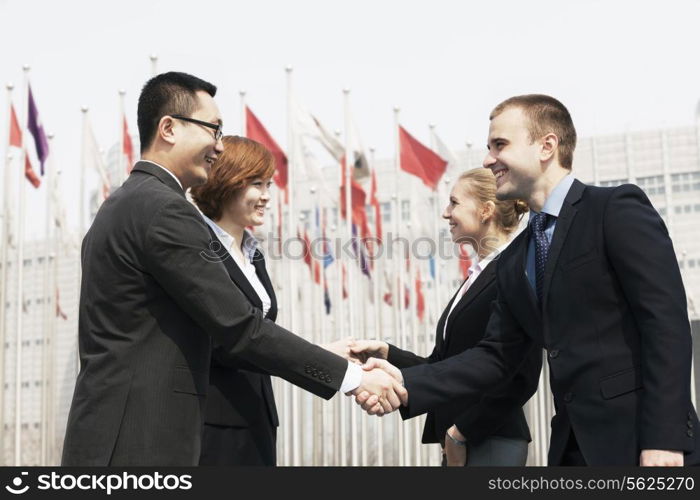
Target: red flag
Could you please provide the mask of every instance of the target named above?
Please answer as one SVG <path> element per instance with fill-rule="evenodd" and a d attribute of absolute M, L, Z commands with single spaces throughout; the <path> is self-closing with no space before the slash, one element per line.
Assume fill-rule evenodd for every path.
<path fill-rule="evenodd" d="M 393 304 L 393 296 L 391 286 L 391 280 L 386 270 L 384 272 L 385 292 L 383 296 L 383 300 L 387 305 L 392 306 Z"/>
<path fill-rule="evenodd" d="M 10 126 L 9 141 L 9 145 L 20 148 L 22 147 L 22 136 L 21 129 L 19 125 L 15 110 L 13 105 L 11 105 L 10 114 Z"/>
<path fill-rule="evenodd" d="M 382 243 L 383 239 L 382 222 L 380 205 L 377 196 L 377 192 L 376 169 L 373 168 L 371 174 L 370 203 L 370 205 L 374 207 L 375 233 L 375 236 L 380 245 Z"/>
<path fill-rule="evenodd" d="M 128 163 L 127 168 L 127 172 L 130 173 L 134 163 L 133 160 L 133 146 L 130 134 L 129 134 L 127 121 L 125 115 L 123 118 L 123 141 L 123 154 L 127 157 Z"/>
<path fill-rule="evenodd" d="M 306 229 L 303 238 L 297 228 L 297 237 L 302 241 L 304 254 L 303 255 L 303 259 L 307 266 L 308 266 L 311 271 L 312 269 L 311 252 L 310 243 Z"/>
<path fill-rule="evenodd" d="M 36 174 L 32 166 L 28 155 L 25 150 L 25 176 L 28 181 L 36 188 L 40 187 L 41 182 L 39 178 Z"/>
<path fill-rule="evenodd" d="M 286 155 L 269 133 L 253 113 L 247 105 L 245 109 L 246 117 L 246 137 L 260 143 L 270 151 L 275 159 L 276 169 L 274 177 L 274 181 L 279 188 L 285 190 L 285 203 L 289 202 L 287 189 L 288 179 L 288 161 Z"/>
<path fill-rule="evenodd" d="M 346 267 L 344 262 L 342 265 L 342 297 L 343 299 L 347 299 L 349 295 L 347 289 L 347 272 Z"/>
<path fill-rule="evenodd" d="M 422 283 L 419 269 L 417 269 L 416 272 L 415 286 L 416 300 L 417 313 L 418 319 L 422 322 L 424 317 L 425 309 L 425 299 L 422 290 Z"/>
<path fill-rule="evenodd" d="M 321 278 L 320 265 L 317 260 L 313 259 L 310 240 L 307 232 L 305 228 L 303 239 L 297 229 L 297 234 L 298 238 L 302 240 L 303 244 L 304 252 L 304 261 L 309 268 L 315 283 L 317 284 L 321 284 Z"/>
<path fill-rule="evenodd" d="M 437 189 L 438 182 L 444 173 L 448 162 L 443 159 L 430 149 L 423 145 L 406 131 L 403 127 L 399 126 L 400 146 L 400 165 L 401 169 L 422 179 L 423 183 L 433 190 Z"/>
<path fill-rule="evenodd" d="M 318 260 L 314 260 L 313 263 L 313 269 L 314 281 L 315 283 L 320 285 L 321 283 L 321 269 L 320 264 Z"/>
<path fill-rule="evenodd" d="M 465 248 L 465 244 L 458 244 L 459 252 L 459 266 L 461 275 L 463 280 L 467 278 L 468 274 L 468 271 L 472 264 L 468 253 Z"/>
<path fill-rule="evenodd" d="M 361 238 L 365 239 L 370 236 L 370 232 L 365 208 L 366 200 L 366 193 L 360 184 L 351 178 L 351 200 L 352 222 L 360 228 L 360 232 Z M 345 158 L 341 158 L 342 177 L 340 191 L 340 200 L 341 218 L 346 219 L 346 192 Z"/>

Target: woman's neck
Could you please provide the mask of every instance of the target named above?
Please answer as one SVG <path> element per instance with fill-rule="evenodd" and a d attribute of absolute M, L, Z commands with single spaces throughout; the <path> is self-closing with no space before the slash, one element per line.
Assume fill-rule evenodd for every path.
<path fill-rule="evenodd" d="M 510 237 L 508 233 L 502 231 L 494 228 L 490 223 L 485 235 L 481 240 L 477 253 L 479 260 L 482 260 L 498 248 L 507 243 Z"/>
<path fill-rule="evenodd" d="M 215 220 L 216 224 L 234 238 L 237 243 L 239 248 L 241 247 L 243 240 L 244 233 L 245 227 L 241 225 L 236 223 L 223 215 L 219 220 Z"/>

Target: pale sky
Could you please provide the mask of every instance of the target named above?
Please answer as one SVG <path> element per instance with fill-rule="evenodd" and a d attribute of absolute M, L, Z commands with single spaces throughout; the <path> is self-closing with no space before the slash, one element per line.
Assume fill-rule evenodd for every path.
<path fill-rule="evenodd" d="M 343 128 L 342 88 L 350 87 L 353 112 L 365 145 L 376 147 L 378 159 L 393 156 L 393 106 L 401 106 L 401 123 L 418 138 L 428 143 L 428 123 L 436 123 L 439 136 L 453 149 L 463 149 L 466 140 L 481 148 L 487 135 L 489 111 L 496 103 L 512 95 L 537 92 L 554 95 L 570 109 L 580 137 L 693 124 L 700 93 L 700 1 L 667 0 L 663 2 L 617 1 L 393 1 L 274 0 L 207 2 L 123 0 L 119 2 L 0 0 L 0 82 L 22 86 L 22 64 L 30 64 L 32 87 L 45 128 L 54 133 L 53 152 L 56 164 L 61 168 L 70 224 L 76 224 L 80 157 L 81 105 L 88 105 L 99 146 L 109 148 L 118 138 L 118 89 L 126 89 L 126 116 L 135 135 L 138 91 L 151 74 L 150 53 L 159 55 L 158 71 L 186 70 L 219 86 L 218 100 L 227 133 L 240 132 L 239 89 L 247 90 L 247 102 L 282 146 L 286 144 L 285 65 L 292 65 L 294 91 L 317 117 L 333 130 Z M 27 235 L 39 237 L 43 228 L 43 188 L 30 192 L 28 220 L 34 222 Z M 7 108 L 0 111 L 0 133 L 7 137 Z M 15 91 L 15 106 L 20 105 L 20 91 Z"/>

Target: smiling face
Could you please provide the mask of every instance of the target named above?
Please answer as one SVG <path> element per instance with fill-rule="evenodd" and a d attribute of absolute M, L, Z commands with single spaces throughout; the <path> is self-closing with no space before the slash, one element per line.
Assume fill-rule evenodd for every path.
<path fill-rule="evenodd" d="M 254 178 L 231 199 L 224 209 L 224 216 L 229 220 L 241 227 L 259 226 L 264 223 L 265 210 L 270 200 L 270 188 L 272 184 L 271 179 Z"/>
<path fill-rule="evenodd" d="M 190 187 L 204 184 L 207 180 L 212 164 L 223 150 L 223 142 L 215 138 L 215 131 L 202 125 L 181 120 L 173 119 L 174 148 L 179 161 L 177 167 L 173 168 L 175 174 L 181 182 L 185 190 Z M 203 91 L 197 91 L 197 97 L 198 105 L 196 111 L 189 117 L 214 124 L 221 123 L 221 118 L 219 110 L 213 98 L 207 93 Z"/>
<path fill-rule="evenodd" d="M 497 188 L 496 195 L 499 200 L 515 199 L 519 198 L 529 200 L 537 182 L 543 171 L 541 160 L 542 145 L 539 140 L 532 140 L 528 128 L 528 119 L 519 107 L 513 106 L 507 108 L 492 119 L 489 127 L 488 146 L 489 151 L 483 162 L 483 167 L 491 169 L 496 179 Z"/>
<path fill-rule="evenodd" d="M 442 215 L 442 217 L 448 221 L 453 242 L 466 243 L 470 243 L 476 248 L 475 244 L 480 241 L 486 228 L 482 220 L 484 216 L 482 205 L 478 199 L 472 195 L 470 186 L 468 181 L 464 180 L 459 180 L 453 187 L 450 194 L 449 202 Z"/>

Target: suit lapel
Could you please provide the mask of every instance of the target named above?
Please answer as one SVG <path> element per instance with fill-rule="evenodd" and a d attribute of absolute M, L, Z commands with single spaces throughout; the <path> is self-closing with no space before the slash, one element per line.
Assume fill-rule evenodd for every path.
<path fill-rule="evenodd" d="M 271 300 L 270 308 L 266 317 L 275 322 L 277 314 L 277 307 L 276 296 L 267 272 L 264 258 L 260 250 L 256 250 L 253 260 L 253 264 L 256 270 L 256 273 Z"/>
<path fill-rule="evenodd" d="M 450 316 L 455 317 L 481 293 L 488 285 L 492 283 L 495 278 L 495 261 L 491 261 L 472 284 L 455 307 Z M 446 347 L 451 336 L 451 325 L 455 325 L 453 321 L 448 327 L 445 337 L 445 341 Z"/>
<path fill-rule="evenodd" d="M 262 309 L 262 302 L 244 274 L 227 250 L 220 241 L 210 226 L 206 224 L 214 241 L 219 243 L 218 248 L 215 252 L 224 264 L 228 272 L 231 279 L 238 287 L 255 307 Z"/>
<path fill-rule="evenodd" d="M 464 283 L 464 280 L 452 298 L 448 303 L 441 316 L 437 324 L 436 329 L 436 345 L 438 352 L 442 353 L 445 343 L 444 333 L 445 329 L 445 323 L 452 305 Z"/>
<path fill-rule="evenodd" d="M 477 278 L 462 297 L 459 303 L 455 307 L 453 314 L 456 314 L 470 303 L 495 279 L 495 261 L 491 261 Z"/>
<path fill-rule="evenodd" d="M 586 186 L 579 181 L 575 180 L 566 196 L 557 219 L 552 241 L 550 246 L 545 269 L 543 291 L 543 310 L 546 305 L 550 286 L 555 267 L 567 235 L 578 209 L 573 206 L 579 201 Z"/>

